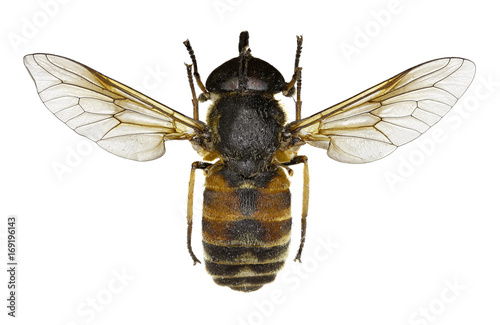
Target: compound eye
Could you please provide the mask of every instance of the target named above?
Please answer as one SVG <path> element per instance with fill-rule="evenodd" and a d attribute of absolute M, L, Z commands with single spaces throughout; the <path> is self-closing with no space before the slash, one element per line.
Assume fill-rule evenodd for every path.
<path fill-rule="evenodd" d="M 219 86 L 221 91 L 228 91 L 228 92 L 237 90 L 239 85 L 239 82 L 237 77 L 233 77 L 231 78 L 230 78 L 221 82 Z"/>
<path fill-rule="evenodd" d="M 235 91 L 251 91 L 277 93 L 282 91 L 286 85 L 283 77 L 278 70 L 268 63 L 257 58 L 250 57 L 248 60 L 246 70 L 242 76 L 239 75 L 240 71 L 240 58 L 236 57 L 224 63 L 213 71 L 209 76 L 206 83 L 206 87 L 210 92 L 221 93 Z"/>
<path fill-rule="evenodd" d="M 254 91 L 269 91 L 268 84 L 266 82 L 257 78 L 249 77 L 247 80 L 246 85 L 241 85 L 245 90 Z M 220 83 L 220 90 L 229 92 L 238 90 L 240 86 L 238 77 L 232 77 Z"/>
<path fill-rule="evenodd" d="M 268 84 L 264 81 L 260 79 L 254 78 L 250 77 L 252 78 L 249 78 L 247 84 L 247 88 L 248 90 L 257 91 L 268 91 L 269 89 Z"/>

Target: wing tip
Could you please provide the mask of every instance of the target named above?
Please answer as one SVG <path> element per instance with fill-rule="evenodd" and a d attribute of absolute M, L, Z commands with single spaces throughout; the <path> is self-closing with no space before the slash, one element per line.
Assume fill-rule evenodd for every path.
<path fill-rule="evenodd" d="M 464 66 L 468 69 L 470 69 L 471 77 L 471 79 L 473 79 L 475 75 L 476 71 L 476 65 L 473 61 L 466 59 L 462 59 L 464 60 L 463 65 Z"/>
<path fill-rule="evenodd" d="M 23 57 L 23 61 L 26 62 L 30 59 L 34 59 L 33 60 L 39 57 L 46 56 L 46 57 L 50 55 L 51 54 L 41 53 L 30 53 L 32 54 L 27 54 Z"/>
<path fill-rule="evenodd" d="M 473 79 L 474 76 L 476 71 L 476 64 L 471 60 L 466 58 L 460 57 L 449 57 L 445 58 L 441 58 L 443 59 L 447 59 L 451 62 L 452 61 L 462 61 L 461 65 L 460 66 L 457 70 L 460 69 L 470 69 L 471 74 Z M 433 61 L 428 61 L 431 62 Z"/>
<path fill-rule="evenodd" d="M 23 62 L 25 66 L 29 71 L 29 69 L 33 64 L 35 60 L 34 58 L 35 54 L 28 54 L 23 57 Z"/>

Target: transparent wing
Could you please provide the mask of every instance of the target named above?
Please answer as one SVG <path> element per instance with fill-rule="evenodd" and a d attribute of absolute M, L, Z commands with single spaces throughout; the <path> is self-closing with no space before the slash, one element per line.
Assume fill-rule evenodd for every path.
<path fill-rule="evenodd" d="M 370 162 L 384 157 L 392 152 L 398 147 L 412 141 L 426 131 L 443 117 L 463 94 L 471 83 L 475 73 L 475 66 L 473 62 L 462 58 L 443 58 L 424 63 L 407 70 L 349 99 L 302 120 L 292 122 L 287 126 L 292 135 L 314 146 L 326 149 L 329 158 L 348 163 L 361 163 Z"/>
<path fill-rule="evenodd" d="M 102 148 L 118 156 L 139 161 L 153 160 L 163 155 L 165 151 L 164 141 L 172 139 L 191 139 L 205 131 L 205 123 L 190 118 L 86 66 L 75 61 L 59 56 L 47 54 L 32 54 L 24 56 L 24 63 L 35 83 L 41 100 L 54 115 L 79 134 L 93 140 Z"/>

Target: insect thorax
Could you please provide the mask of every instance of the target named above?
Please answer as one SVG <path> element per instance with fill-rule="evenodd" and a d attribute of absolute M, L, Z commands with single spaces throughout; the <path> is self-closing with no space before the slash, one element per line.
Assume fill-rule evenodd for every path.
<path fill-rule="evenodd" d="M 285 113 L 277 100 L 271 94 L 233 92 L 221 95 L 210 109 L 207 120 L 212 133 L 212 140 L 216 149 L 222 158 L 223 162 L 230 168 L 247 177 L 253 176 L 267 169 L 280 146 L 280 137 L 285 121 Z"/>

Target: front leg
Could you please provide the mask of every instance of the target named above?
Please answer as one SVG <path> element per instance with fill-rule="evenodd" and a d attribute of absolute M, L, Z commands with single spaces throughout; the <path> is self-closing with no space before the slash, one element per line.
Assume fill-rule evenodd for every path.
<path fill-rule="evenodd" d="M 295 83 L 296 85 L 296 97 L 295 101 L 296 109 L 296 121 L 301 119 L 301 111 L 302 103 L 301 96 L 302 74 L 301 76 L 302 71 L 302 67 L 299 66 L 299 62 L 301 54 L 302 48 L 303 36 L 297 36 L 297 45 L 295 61 L 294 69 L 294 73 L 290 82 L 288 82 L 283 92 L 283 96 L 292 96 L 295 91 Z"/>

